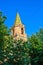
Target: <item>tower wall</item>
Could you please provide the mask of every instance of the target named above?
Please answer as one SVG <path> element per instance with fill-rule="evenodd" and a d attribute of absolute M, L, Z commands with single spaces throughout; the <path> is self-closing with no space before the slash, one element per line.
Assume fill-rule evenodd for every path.
<path fill-rule="evenodd" d="M 27 40 L 27 35 L 25 33 L 25 28 L 23 24 L 21 22 L 19 15 L 17 14 L 15 22 L 15 24 L 12 29 L 13 34 L 12 32 L 12 34 L 14 39 L 19 40 L 21 39 L 25 41 Z"/>

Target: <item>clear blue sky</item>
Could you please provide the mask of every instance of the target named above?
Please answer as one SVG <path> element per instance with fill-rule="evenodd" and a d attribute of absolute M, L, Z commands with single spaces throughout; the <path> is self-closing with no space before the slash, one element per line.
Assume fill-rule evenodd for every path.
<path fill-rule="evenodd" d="M 26 31 L 27 34 L 30 35 L 38 31 L 40 29 L 38 28 L 43 28 L 43 0 L 0 0 L 0 11 L 2 11 L 4 15 L 8 16 L 7 17 L 7 21 L 6 19 L 5 23 L 8 27 L 9 29 L 12 25 L 13 26 L 16 16 L 16 12 L 18 12 L 22 21 L 23 24 L 25 25 Z"/>

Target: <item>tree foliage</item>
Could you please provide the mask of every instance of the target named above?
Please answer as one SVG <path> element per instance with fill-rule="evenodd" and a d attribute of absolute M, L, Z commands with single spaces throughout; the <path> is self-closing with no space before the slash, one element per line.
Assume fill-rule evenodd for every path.
<path fill-rule="evenodd" d="M 6 19 L 6 16 L 4 16 L 3 17 L 2 12 L 0 12 L 0 65 L 43 65 L 43 29 L 40 29 L 38 33 L 37 31 L 35 35 L 33 35 L 35 34 L 31 35 L 31 38 L 30 36 L 26 42 L 23 42 L 22 40 L 18 40 L 18 41 L 13 39 L 13 37 L 9 34 L 9 30 L 8 29 L 5 25 L 4 23 Z"/>
<path fill-rule="evenodd" d="M 39 32 L 36 33 L 36 35 L 32 35 L 29 39 L 29 40 L 31 44 L 30 48 L 31 46 L 31 50 L 29 47 L 30 50 L 29 55 L 30 53 L 31 59 L 31 61 L 32 65 L 43 65 L 43 32 L 42 34 L 43 30 L 43 29 L 40 29 Z"/>

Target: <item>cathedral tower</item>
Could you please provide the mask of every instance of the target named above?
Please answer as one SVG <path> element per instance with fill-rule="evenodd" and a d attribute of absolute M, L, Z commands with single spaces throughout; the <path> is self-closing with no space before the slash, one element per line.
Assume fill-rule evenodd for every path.
<path fill-rule="evenodd" d="M 16 15 L 15 23 L 13 27 L 12 28 L 12 34 L 14 39 L 19 40 L 21 39 L 25 41 L 27 40 L 27 35 L 25 33 L 25 28 L 21 21 L 21 20 L 18 13 Z"/>

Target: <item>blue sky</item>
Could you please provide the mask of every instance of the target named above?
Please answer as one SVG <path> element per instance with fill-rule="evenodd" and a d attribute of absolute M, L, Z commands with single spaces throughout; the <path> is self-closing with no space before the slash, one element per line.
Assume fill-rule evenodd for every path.
<path fill-rule="evenodd" d="M 12 25 L 13 26 L 16 16 L 17 11 L 18 12 L 22 21 L 22 22 L 25 26 L 26 30 L 26 33 L 29 35 L 33 34 L 39 30 L 41 28 L 43 28 L 43 0 L 0 0 L 0 11 L 2 11 L 4 15 L 8 16 L 7 17 L 7 21 L 6 19 L 5 23 L 8 27 L 9 29 Z"/>

